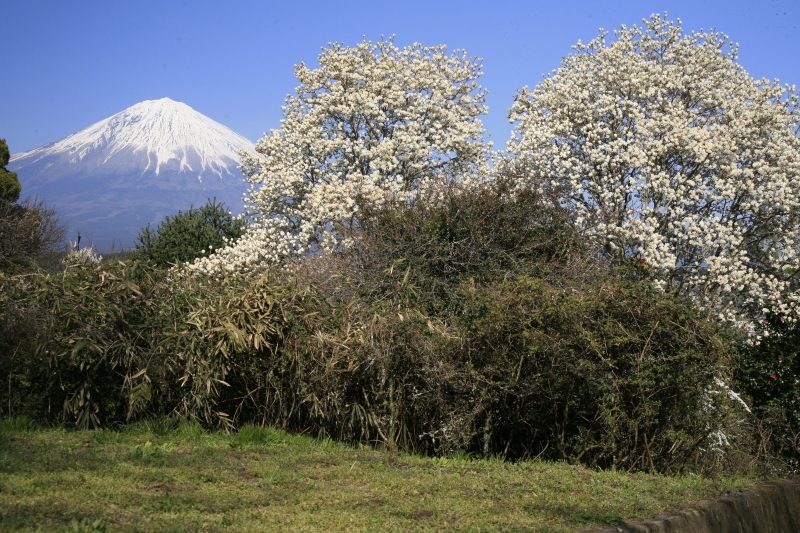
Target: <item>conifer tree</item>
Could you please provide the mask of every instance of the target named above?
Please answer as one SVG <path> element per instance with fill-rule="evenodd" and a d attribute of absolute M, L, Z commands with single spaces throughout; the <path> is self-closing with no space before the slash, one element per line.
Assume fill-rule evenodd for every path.
<path fill-rule="evenodd" d="M 16 202 L 19 198 L 22 188 L 17 178 L 17 174 L 9 171 L 5 168 L 10 159 L 10 153 L 7 145 L 5 139 L 0 139 L 0 202 L 11 203 Z"/>

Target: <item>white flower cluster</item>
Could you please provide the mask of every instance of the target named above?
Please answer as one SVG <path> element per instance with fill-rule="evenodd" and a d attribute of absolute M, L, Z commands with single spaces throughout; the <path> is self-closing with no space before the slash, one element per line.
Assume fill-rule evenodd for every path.
<path fill-rule="evenodd" d="M 240 240 L 188 265 L 191 270 L 216 275 L 225 272 L 246 272 L 255 268 L 314 251 L 324 251 L 348 245 L 340 229 L 357 224 L 359 206 L 405 200 L 439 181 L 482 176 L 492 145 L 484 140 L 484 128 L 478 117 L 487 112 L 484 90 L 475 81 L 482 73 L 480 59 L 470 59 L 461 51 L 447 56 L 445 46 L 427 47 L 417 44 L 400 50 L 389 39 L 375 44 L 365 41 L 352 48 L 333 43 L 319 57 L 320 68 L 310 70 L 303 63 L 294 69 L 300 84 L 287 98 L 280 129 L 269 132 L 257 145 L 255 154 L 243 153 L 242 169 L 251 185 L 247 201 L 252 217 L 245 235 Z"/>
<path fill-rule="evenodd" d="M 69 241 L 70 250 L 66 256 L 62 259 L 62 263 L 66 266 L 67 269 L 78 266 L 90 266 L 100 264 L 102 260 L 102 257 L 92 245 L 82 248 L 76 243 Z"/>
<path fill-rule="evenodd" d="M 517 125 L 507 150 L 529 165 L 538 186 L 557 190 L 563 203 L 575 207 L 579 222 L 600 247 L 614 254 L 643 259 L 660 275 L 662 288 L 693 297 L 700 305 L 730 320 L 745 309 L 755 317 L 765 308 L 792 316 L 800 301 L 788 282 L 800 267 L 800 155 L 798 95 L 794 87 L 780 87 L 778 80 L 754 80 L 736 61 L 738 47 L 716 32 L 684 34 L 680 25 L 654 14 L 642 27 L 621 28 L 614 43 L 606 44 L 606 31 L 586 45 L 579 43 L 561 65 L 533 89 L 520 89 L 508 116 Z"/>

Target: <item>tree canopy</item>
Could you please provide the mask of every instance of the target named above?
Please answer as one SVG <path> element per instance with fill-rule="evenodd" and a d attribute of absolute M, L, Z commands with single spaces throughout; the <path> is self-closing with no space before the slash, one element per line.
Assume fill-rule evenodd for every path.
<path fill-rule="evenodd" d="M 365 41 L 352 48 L 333 43 L 321 53 L 317 70 L 301 64 L 294 69 L 300 84 L 284 105 L 281 128 L 270 132 L 257 144 L 257 154 L 246 154 L 242 164 L 251 187 L 247 201 L 254 214 L 246 234 L 235 244 L 197 262 L 195 267 L 208 272 L 224 269 L 246 270 L 250 265 L 274 262 L 316 250 L 331 250 L 345 244 L 340 228 L 357 223 L 358 209 L 366 203 L 379 204 L 411 197 L 438 179 L 469 176 L 485 166 L 491 144 L 484 141 L 480 115 L 486 113 L 485 92 L 477 83 L 482 62 L 459 51 L 448 55 L 444 46 L 427 47 L 417 44 L 399 50 L 390 39 L 375 44 Z"/>
<path fill-rule="evenodd" d="M 5 140 L 0 138 L 0 202 L 13 203 L 18 200 L 22 189 L 17 177 L 17 173 L 11 172 L 6 169 L 10 159 L 10 152 Z"/>
<path fill-rule="evenodd" d="M 192 260 L 210 253 L 215 249 L 223 247 L 229 242 L 234 241 L 242 235 L 244 222 L 233 217 L 225 208 L 224 203 L 217 203 L 215 199 L 209 199 L 205 205 L 197 209 L 191 207 L 187 212 L 179 211 L 175 216 L 169 216 L 153 231 L 149 225 L 142 229 L 137 239 L 136 247 L 139 257 L 160 266 L 167 266 Z"/>
<path fill-rule="evenodd" d="M 794 279 L 800 258 L 800 115 L 795 87 L 781 87 L 777 81 L 754 80 L 737 61 L 737 47 L 716 31 L 684 34 L 680 25 L 654 14 L 642 27 L 620 28 L 615 41 L 607 44 L 605 32 L 587 44 L 577 43 L 574 53 L 564 58 L 561 67 L 533 88 L 518 91 L 508 117 L 517 123 L 507 150 L 528 163 L 538 186 L 556 191 L 563 205 L 571 205 L 591 240 L 608 255 L 647 261 L 663 289 L 694 298 L 699 304 L 731 319 L 743 313 L 758 316 L 765 307 L 786 314 L 799 303 Z"/>

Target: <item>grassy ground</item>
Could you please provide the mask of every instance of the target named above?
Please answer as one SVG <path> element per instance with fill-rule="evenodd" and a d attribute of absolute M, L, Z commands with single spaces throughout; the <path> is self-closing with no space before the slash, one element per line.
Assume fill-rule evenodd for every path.
<path fill-rule="evenodd" d="M 349 447 L 249 425 L 235 434 L 205 433 L 196 424 L 156 420 L 137 423 L 117 431 L 68 431 L 61 429 L 35 430 L 23 418 L 0 421 L 0 531 L 227 532 L 321 531 L 428 531 L 571 532 L 611 524 L 622 518 L 644 518 L 754 482 L 745 478 L 714 480 L 691 476 L 673 478 L 651 475 L 593 471 L 583 467 L 539 462 L 511 463 L 455 457 L 434 459 Z"/>

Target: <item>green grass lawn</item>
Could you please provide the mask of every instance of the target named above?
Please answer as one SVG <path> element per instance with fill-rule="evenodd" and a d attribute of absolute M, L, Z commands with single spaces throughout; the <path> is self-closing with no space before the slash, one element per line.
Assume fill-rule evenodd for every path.
<path fill-rule="evenodd" d="M 297 531 L 428 531 L 573 532 L 614 523 L 620 519 L 646 518 L 754 482 L 754 478 L 707 479 L 696 476 L 673 477 L 601 471 L 560 463 L 528 462 L 516 463 L 460 457 L 428 458 L 350 447 L 249 425 L 236 434 L 204 433 L 197 424 L 156 420 L 138 423 L 119 430 L 76 431 L 26 428 L 25 420 L 11 419 L 0 424 L 0 531 L 34 531 L 181 532 L 204 531 L 254 532 Z"/>

